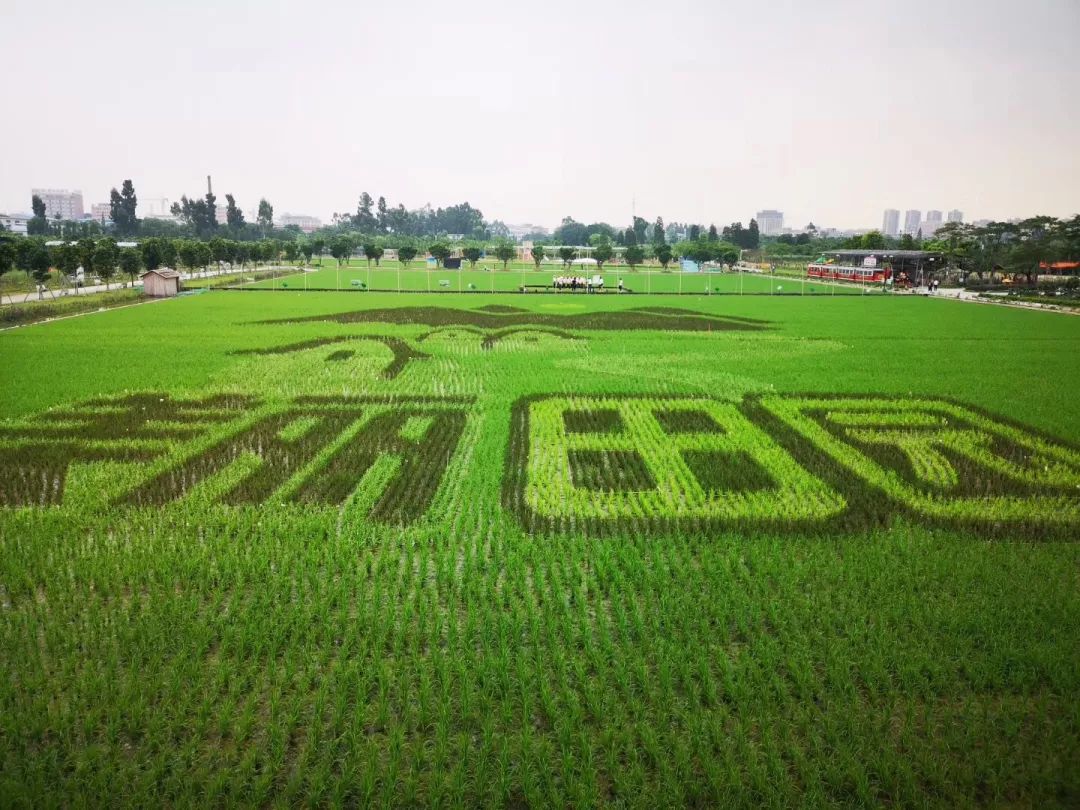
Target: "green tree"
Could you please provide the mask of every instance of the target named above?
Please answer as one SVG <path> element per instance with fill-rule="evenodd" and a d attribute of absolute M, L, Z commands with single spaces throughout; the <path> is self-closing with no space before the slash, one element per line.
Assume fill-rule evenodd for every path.
<path fill-rule="evenodd" d="M 872 230 L 860 237 L 860 248 L 871 250 L 883 249 L 886 247 L 885 238 L 881 232 L 877 230 Z"/>
<path fill-rule="evenodd" d="M 666 271 L 673 257 L 673 250 L 670 244 L 664 243 L 655 246 L 654 251 L 654 256 L 661 265 L 663 270 Z"/>
<path fill-rule="evenodd" d="M 162 266 L 163 261 L 162 250 L 162 240 L 158 237 L 150 237 L 141 241 L 139 247 L 142 257 L 142 262 L 147 270 L 152 270 L 157 269 Z"/>
<path fill-rule="evenodd" d="M 247 242 L 238 242 L 236 246 L 235 255 L 235 261 L 240 267 L 242 269 L 246 266 L 247 262 L 251 260 L 251 245 Z"/>
<path fill-rule="evenodd" d="M 132 286 L 141 268 L 142 260 L 141 254 L 139 250 L 132 248 L 122 248 L 119 253 L 119 265 L 121 272 L 129 276 Z"/>
<path fill-rule="evenodd" d="M 463 249 L 462 254 L 465 259 L 469 262 L 472 269 L 475 269 L 476 264 L 483 254 L 483 250 L 480 246 L 473 244 L 469 244 Z"/>
<path fill-rule="evenodd" d="M 205 271 L 208 267 L 212 260 L 213 254 L 208 243 L 204 242 L 198 242 L 197 247 L 199 263 L 200 267 Z"/>
<path fill-rule="evenodd" d="M 216 262 L 220 263 L 229 261 L 232 255 L 231 244 L 226 240 L 220 237 L 215 237 L 208 242 L 212 259 Z"/>
<path fill-rule="evenodd" d="M 757 250 L 760 246 L 760 234 L 758 224 L 755 219 L 751 219 L 747 231 L 747 235 L 746 244 L 739 246 L 748 249 Z"/>
<path fill-rule="evenodd" d="M 410 262 L 416 257 L 418 250 L 416 246 L 410 243 L 405 243 L 398 247 L 397 251 L 399 260 L 404 268 L 408 267 Z"/>
<path fill-rule="evenodd" d="M 32 197 L 32 207 L 33 217 L 27 222 L 27 235 L 45 235 L 49 233 L 49 226 L 46 214 L 46 208 L 45 204 L 39 195 L 34 194 Z"/>
<path fill-rule="evenodd" d="M 74 277 L 79 266 L 79 252 L 77 246 L 69 241 L 65 241 L 53 248 L 52 253 L 52 263 L 60 273 L 68 277 Z"/>
<path fill-rule="evenodd" d="M 0 234 L 0 279 L 6 273 L 12 271 L 15 265 L 16 253 L 15 240 L 9 236 Z M 0 285 L 1 290 L 3 285 Z"/>
<path fill-rule="evenodd" d="M 313 254 L 319 257 L 319 263 L 321 267 L 321 259 L 323 254 L 326 249 L 327 243 L 324 237 L 315 235 L 311 238 L 310 242 Z"/>
<path fill-rule="evenodd" d="M 104 238 L 97 241 L 93 253 L 93 261 L 95 272 L 105 283 L 108 291 L 110 281 L 116 274 L 119 252 L 115 240 L 108 238 Z"/>
<path fill-rule="evenodd" d="M 35 282 L 43 288 L 50 278 L 51 258 L 43 239 L 39 238 L 25 240 L 28 248 L 22 257 L 23 269 L 30 273 Z M 43 290 L 39 290 L 39 295 Z"/>
<path fill-rule="evenodd" d="M 186 240 L 179 240 L 176 246 L 177 252 L 177 258 L 182 266 L 186 267 L 190 274 L 194 274 L 199 266 L 200 256 L 198 245 L 199 243 L 194 240 Z"/>
<path fill-rule="evenodd" d="M 654 222 L 653 230 L 652 243 L 658 245 L 666 242 L 666 238 L 664 222 L 661 217 L 657 217 L 655 224 Z"/>
<path fill-rule="evenodd" d="M 137 198 L 132 181 L 128 179 L 123 181 L 121 190 L 118 192 L 114 187 L 110 192 L 110 217 L 115 227 L 117 234 L 123 237 L 134 235 L 138 231 L 137 206 Z"/>
<path fill-rule="evenodd" d="M 697 239 L 685 241 L 676 246 L 678 254 L 682 257 L 701 264 L 712 259 L 714 253 L 712 244 L 708 242 L 708 238 L 699 236 Z"/>
<path fill-rule="evenodd" d="M 368 235 L 377 232 L 377 220 L 373 210 L 374 200 L 366 191 L 361 194 L 358 202 L 357 213 L 353 219 L 356 229 L 362 234 Z"/>
<path fill-rule="evenodd" d="M 546 254 L 544 245 L 540 243 L 534 243 L 531 249 L 531 254 L 536 270 L 539 270 Z"/>
<path fill-rule="evenodd" d="M 336 259 L 339 266 L 346 264 L 352 253 L 353 247 L 352 240 L 346 235 L 340 234 L 332 239 L 329 247 L 332 257 Z"/>
<path fill-rule="evenodd" d="M 310 266 L 314 250 L 310 240 L 305 239 L 298 242 L 299 251 L 303 256 L 306 264 Z"/>
<path fill-rule="evenodd" d="M 494 248 L 494 254 L 497 259 L 502 262 L 504 271 L 507 269 L 508 263 L 516 257 L 517 253 L 516 245 L 508 239 L 503 238 L 497 241 Z"/>
<path fill-rule="evenodd" d="M 384 196 L 379 196 L 377 203 L 376 228 L 381 233 L 386 233 L 388 229 L 388 220 L 389 220 L 387 204 Z"/>
<path fill-rule="evenodd" d="M 278 260 L 282 251 L 282 246 L 277 240 L 269 239 L 265 239 L 260 241 L 260 253 L 265 263 L 276 263 Z"/>
<path fill-rule="evenodd" d="M 205 210 L 206 212 L 204 222 L 206 234 L 215 232 L 218 227 L 216 208 L 216 196 L 209 190 L 204 198 L 205 202 Z"/>
<path fill-rule="evenodd" d="M 451 254 L 451 250 L 448 244 L 444 242 L 438 241 L 431 244 L 428 248 L 428 253 L 436 260 L 437 266 L 442 266 L 445 261 Z"/>
<path fill-rule="evenodd" d="M 290 240 L 285 243 L 284 248 L 284 257 L 287 262 L 295 262 L 300 254 L 299 244 L 294 240 Z"/>
<path fill-rule="evenodd" d="M 710 225 L 707 235 L 707 241 L 714 243 L 719 241 L 719 234 L 715 225 Z"/>
<path fill-rule="evenodd" d="M 273 223 L 273 206 L 264 198 L 259 200 L 257 219 L 258 225 L 264 235 L 272 229 Z"/>
<path fill-rule="evenodd" d="M 88 277 L 95 271 L 94 254 L 96 247 L 96 242 L 92 239 L 87 237 L 79 240 L 77 244 L 77 249 L 79 253 L 79 260 L 84 271 L 84 275 Z"/>
<path fill-rule="evenodd" d="M 636 267 L 642 263 L 645 257 L 645 251 L 640 245 L 634 244 L 626 247 L 624 258 L 626 262 L 630 267 L 632 271 L 636 271 Z"/>
<path fill-rule="evenodd" d="M 558 251 L 559 256 L 565 266 L 568 267 L 577 254 L 573 247 L 567 246 L 561 246 Z"/>
<path fill-rule="evenodd" d="M 229 228 L 235 231 L 239 231 L 243 229 L 245 222 L 244 216 L 241 210 L 236 204 L 233 194 L 226 194 L 226 199 L 227 203 L 226 212 L 227 224 Z"/>
<path fill-rule="evenodd" d="M 384 248 L 377 242 L 373 240 L 364 241 L 362 245 L 365 257 L 370 267 L 371 260 L 375 262 L 375 266 L 379 268 L 379 263 L 384 253 Z"/>
<path fill-rule="evenodd" d="M 178 240 L 172 239 L 161 239 L 161 266 L 175 269 L 177 266 L 179 245 Z"/>
<path fill-rule="evenodd" d="M 738 260 L 740 256 L 740 249 L 735 245 L 726 241 L 720 241 L 712 245 L 712 258 L 717 261 L 727 264 L 735 264 Z"/>
<path fill-rule="evenodd" d="M 610 260 L 614 254 L 614 250 L 610 239 L 605 236 L 594 238 L 592 256 L 596 260 L 598 271 L 602 271 L 604 263 Z"/>

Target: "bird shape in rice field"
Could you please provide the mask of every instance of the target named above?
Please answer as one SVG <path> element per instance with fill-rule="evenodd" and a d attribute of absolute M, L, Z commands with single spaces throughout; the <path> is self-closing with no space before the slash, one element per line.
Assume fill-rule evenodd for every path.
<path fill-rule="evenodd" d="M 392 379 L 402 372 L 409 361 L 431 357 L 419 346 L 427 341 L 470 334 L 479 336 L 481 348 L 490 349 L 506 339 L 514 339 L 518 346 L 548 338 L 571 341 L 583 339 L 581 334 L 598 331 L 741 332 L 759 332 L 769 329 L 769 321 L 731 316 L 719 316 L 681 308 L 656 306 L 608 311 L 598 311 L 564 314 L 539 312 L 506 305 L 488 305 L 473 309 L 462 309 L 443 307 L 404 307 L 371 309 L 311 316 L 260 321 L 256 324 L 285 324 L 324 322 L 347 325 L 362 324 L 422 325 L 432 328 L 416 337 L 414 346 L 401 337 L 378 335 L 345 335 L 319 338 L 278 346 L 239 351 L 235 354 L 288 354 L 331 344 L 362 340 L 380 342 L 392 351 L 393 358 L 380 375 L 385 379 Z M 342 349 L 328 356 L 328 361 L 348 359 L 348 353 Z"/>

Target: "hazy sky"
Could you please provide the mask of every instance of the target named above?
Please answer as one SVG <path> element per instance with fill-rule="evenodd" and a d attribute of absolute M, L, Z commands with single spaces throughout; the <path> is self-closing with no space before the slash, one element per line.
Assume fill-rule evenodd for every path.
<path fill-rule="evenodd" d="M 962 209 L 968 219 L 1080 212 L 1080 2 L 1076 0 L 863 0 L 855 2 L 636 2 L 415 2 L 305 2 L 52 0 L 46 4 L 5 0 L 0 31 L 4 123 L 0 128 L 0 210 L 28 211 L 31 186 L 81 188 L 87 209 L 130 176 L 141 199 L 202 194 L 208 172 L 220 201 L 231 191 L 245 210 L 266 195 L 277 211 L 328 216 L 354 208 L 361 190 L 413 207 L 470 201 L 490 219 L 555 225 L 563 216 L 627 224 L 634 198 L 639 216 L 718 223 L 749 219 L 758 208 L 781 208 L 789 225 L 879 226 L 883 207 Z"/>

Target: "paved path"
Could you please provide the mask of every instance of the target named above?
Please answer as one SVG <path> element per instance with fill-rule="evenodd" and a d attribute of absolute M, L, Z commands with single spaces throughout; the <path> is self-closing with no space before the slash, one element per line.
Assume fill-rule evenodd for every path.
<path fill-rule="evenodd" d="M 131 284 L 127 282 L 119 282 L 106 285 L 102 284 L 79 287 L 79 288 L 70 287 L 46 290 L 42 295 L 37 292 L 19 292 L 9 295 L 5 291 L 2 296 L 2 304 L 21 303 L 52 299 L 76 295 L 80 296 L 109 291 L 114 291 L 131 288 Z M 194 280 L 223 275 L 237 275 L 269 269 L 295 269 L 282 267 L 247 269 L 240 271 L 230 271 L 213 270 L 202 273 L 181 273 L 181 280 Z"/>

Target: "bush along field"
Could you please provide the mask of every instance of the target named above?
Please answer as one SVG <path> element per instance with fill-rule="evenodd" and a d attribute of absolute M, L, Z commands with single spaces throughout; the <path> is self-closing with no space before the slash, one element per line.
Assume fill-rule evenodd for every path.
<path fill-rule="evenodd" d="M 1074 806 L 1080 799 L 1080 597 L 1080 412 L 1074 407 L 1080 322 L 1064 316 L 911 298 L 692 298 L 337 294 L 282 291 L 275 295 L 220 292 L 27 327 L 0 335 L 0 662 L 0 796 L 5 806 L 199 804 L 771 806 L 845 804 Z"/>

